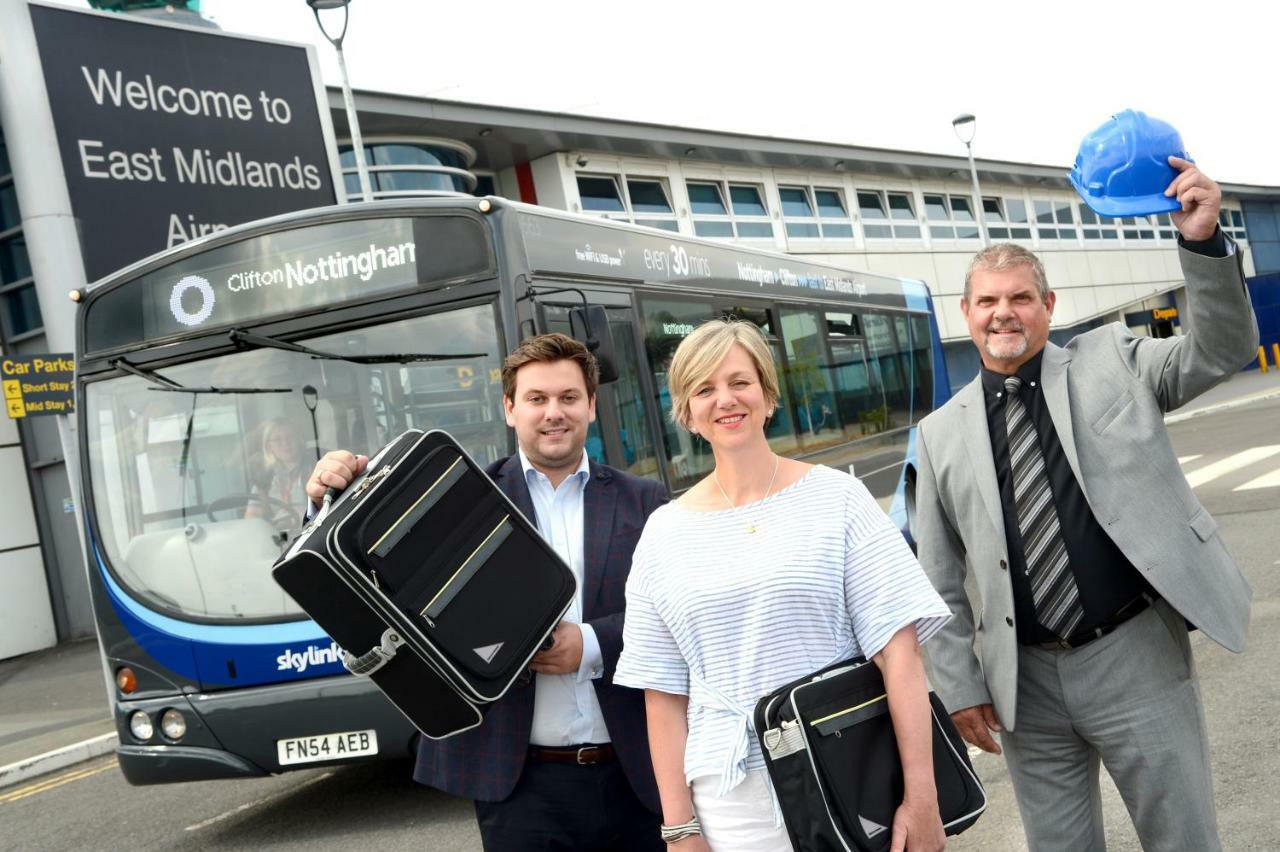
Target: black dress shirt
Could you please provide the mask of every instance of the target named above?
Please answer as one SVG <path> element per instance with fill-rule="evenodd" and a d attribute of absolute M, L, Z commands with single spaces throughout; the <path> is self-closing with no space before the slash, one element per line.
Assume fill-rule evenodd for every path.
<path fill-rule="evenodd" d="M 1069 561 L 1069 567 L 1075 577 L 1085 615 L 1078 631 L 1083 631 L 1108 623 L 1122 608 L 1142 593 L 1155 594 L 1147 582 L 1126 558 L 1096 520 L 1068 462 L 1049 413 L 1041 387 L 1042 350 L 1015 372 L 1022 382 L 1019 394 L 1037 431 Z M 1004 375 L 982 367 L 981 372 L 990 437 L 1002 503 L 1018 639 L 1023 644 L 1050 642 L 1058 637 L 1037 621 L 1016 510 L 1005 416 Z M 1209 240 L 1193 242 L 1178 240 L 1188 250 L 1211 257 L 1225 257 L 1228 253 L 1227 242 L 1219 229 Z"/>
<path fill-rule="evenodd" d="M 1040 380 L 1042 351 L 1018 369 L 1016 374 L 1024 383 L 1018 393 L 1035 427 L 1059 519 L 1061 532 L 1086 616 L 1078 629 L 1082 631 L 1108 623 L 1124 605 L 1151 588 L 1096 521 L 1070 466 L 1055 429 L 1045 401 Z M 1006 428 L 1004 375 L 982 368 L 981 372 L 991 441 L 1001 498 L 1014 602 L 1018 641 L 1025 644 L 1053 641 L 1057 636 L 1037 621 L 1016 510 Z"/>

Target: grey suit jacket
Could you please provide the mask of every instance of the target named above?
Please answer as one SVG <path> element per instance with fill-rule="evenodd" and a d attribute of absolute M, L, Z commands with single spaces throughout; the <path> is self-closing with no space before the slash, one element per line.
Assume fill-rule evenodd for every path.
<path fill-rule="evenodd" d="M 1244 283 L 1241 257 L 1210 258 L 1179 248 L 1189 301 L 1185 335 L 1166 339 L 1138 338 L 1117 322 L 1080 335 L 1063 347 L 1047 344 L 1042 362 L 1042 386 L 1049 411 L 1068 462 L 1095 516 L 1126 557 L 1170 604 L 1214 641 L 1233 652 L 1244 650 L 1251 589 L 1222 542 L 1215 521 L 1198 502 L 1181 471 L 1162 417 L 1246 365 L 1256 352 L 1259 334 Z M 1016 725 L 1017 643 L 1004 523 L 980 376 L 919 424 L 916 533 L 919 560 L 955 616 L 926 646 L 934 688 L 950 711 L 992 702 L 1005 728 Z M 976 621 L 964 587 L 970 571 L 981 606 Z"/>

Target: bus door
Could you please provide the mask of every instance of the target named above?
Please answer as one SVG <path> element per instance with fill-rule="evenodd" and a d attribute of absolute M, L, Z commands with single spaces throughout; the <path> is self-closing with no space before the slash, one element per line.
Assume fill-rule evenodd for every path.
<path fill-rule="evenodd" d="M 605 310 L 613 340 L 618 379 L 598 389 L 596 421 L 589 430 L 586 448 L 591 459 L 639 476 L 661 480 L 660 465 L 656 454 L 654 414 L 645 403 L 653 398 L 643 360 L 642 338 L 631 294 L 616 291 L 575 288 L 583 292 L 590 305 L 602 306 Z M 570 310 L 583 304 L 575 292 L 567 292 L 537 297 L 541 331 L 571 334 Z"/>

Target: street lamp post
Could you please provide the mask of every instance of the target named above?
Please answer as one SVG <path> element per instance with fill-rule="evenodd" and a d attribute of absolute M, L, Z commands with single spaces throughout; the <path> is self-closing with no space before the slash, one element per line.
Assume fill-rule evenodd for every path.
<path fill-rule="evenodd" d="M 305 0 L 312 9 L 318 25 L 322 33 L 335 49 L 339 66 L 351 140 L 361 192 L 362 199 L 367 202 L 372 200 L 371 187 L 360 130 L 342 47 L 349 19 L 349 0 Z M 344 11 L 344 18 L 341 31 L 335 38 L 328 33 L 321 19 L 320 12 L 324 10 L 335 10 L 340 8 Z"/>
<path fill-rule="evenodd" d="M 974 210 L 974 215 L 977 220 L 983 245 L 985 247 L 990 245 L 988 232 L 985 222 L 985 215 L 972 147 L 972 142 L 976 132 L 976 117 L 967 113 L 956 116 L 953 120 L 953 128 L 960 139 L 966 146 L 971 176 Z"/>

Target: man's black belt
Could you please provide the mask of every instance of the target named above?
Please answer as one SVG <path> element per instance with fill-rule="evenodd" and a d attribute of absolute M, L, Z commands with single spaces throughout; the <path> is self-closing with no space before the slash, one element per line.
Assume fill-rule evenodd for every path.
<path fill-rule="evenodd" d="M 532 761 L 590 765 L 616 761 L 616 752 L 611 744 L 558 747 L 529 746 L 528 757 Z"/>
<path fill-rule="evenodd" d="M 1158 599 L 1149 593 L 1143 593 L 1119 609 L 1109 620 L 1095 627 L 1080 631 L 1067 638 L 1041 643 L 1035 643 L 1036 647 L 1049 650 L 1058 650 L 1078 648 L 1094 640 L 1109 634 L 1126 622 L 1147 609 Z"/>

